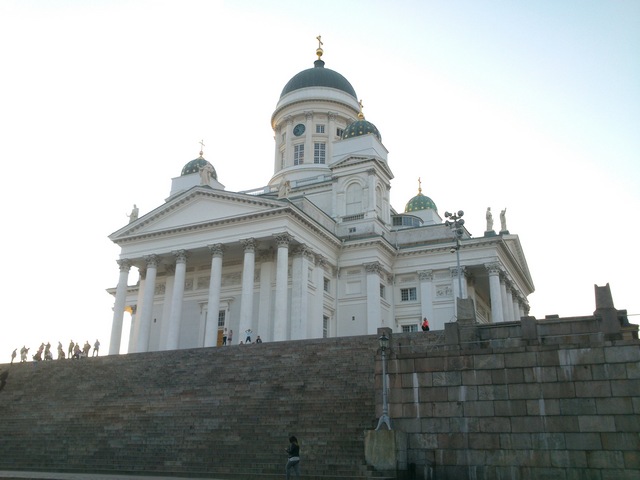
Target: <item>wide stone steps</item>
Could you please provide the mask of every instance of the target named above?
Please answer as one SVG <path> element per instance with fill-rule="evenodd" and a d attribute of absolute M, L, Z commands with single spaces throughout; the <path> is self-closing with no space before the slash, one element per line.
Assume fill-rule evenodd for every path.
<path fill-rule="evenodd" d="M 271 343 L 69 360 L 0 366 L 0 371 L 8 372 L 5 386 L 0 393 L 0 406 L 4 419 L 0 424 L 0 470 L 28 470 L 83 473 L 126 473 L 218 478 L 267 478 L 283 475 L 288 435 L 295 434 L 301 442 L 303 478 L 375 478 L 375 473 L 364 465 L 364 431 L 376 426 L 374 374 L 377 339 L 371 335 L 371 341 L 354 342 L 348 338 Z"/>

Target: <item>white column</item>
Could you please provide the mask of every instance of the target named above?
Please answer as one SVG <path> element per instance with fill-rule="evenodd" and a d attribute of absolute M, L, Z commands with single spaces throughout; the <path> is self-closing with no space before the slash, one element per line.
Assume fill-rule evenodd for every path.
<path fill-rule="evenodd" d="M 128 283 L 128 278 L 131 265 L 130 261 L 126 259 L 116 261 L 118 262 L 120 269 L 119 281 L 116 288 L 115 303 L 114 301 L 112 327 L 109 349 L 109 355 L 119 354 L 122 335 L 122 330 L 125 308 Z"/>
<path fill-rule="evenodd" d="M 272 250 L 260 252 L 258 256 L 258 263 L 260 267 L 259 285 L 258 322 L 256 329 L 254 333 L 256 338 L 259 334 L 263 340 L 269 340 L 273 338 L 273 295 L 272 286 L 274 263 L 274 255 Z"/>
<path fill-rule="evenodd" d="M 246 336 L 245 331 L 252 327 L 253 319 L 253 300 L 254 286 L 255 264 L 255 238 L 240 240 L 244 248 L 243 273 L 242 276 L 242 291 L 240 315 L 238 338 L 237 343 L 244 342 Z"/>
<path fill-rule="evenodd" d="M 367 171 L 368 176 L 367 178 L 368 196 L 368 205 L 365 210 L 368 211 L 371 218 L 377 218 L 376 209 L 376 180 L 375 169 L 372 168 Z"/>
<path fill-rule="evenodd" d="M 184 249 L 172 252 L 176 259 L 174 285 L 173 284 L 172 300 L 169 320 L 168 333 L 166 348 L 168 350 L 173 350 L 178 349 L 179 343 L 179 337 L 182 313 L 184 291 L 186 275 L 186 267 L 187 253 Z"/>
<path fill-rule="evenodd" d="M 286 233 L 284 234 L 276 235 L 275 239 L 278 247 L 277 252 L 276 275 L 276 295 L 274 313 L 274 325 L 273 340 L 278 341 L 287 340 L 288 310 L 288 259 L 289 247 L 292 237 Z"/>
<path fill-rule="evenodd" d="M 336 132 L 336 123 L 335 125 L 336 114 L 332 112 L 328 112 L 328 129 L 327 134 L 326 155 L 326 163 L 329 164 L 331 163 L 333 156 L 333 149 L 334 139 Z M 332 211 L 335 212 L 335 209 Z"/>
<path fill-rule="evenodd" d="M 307 331 L 308 338 L 323 338 L 324 293 L 324 267 L 326 263 L 326 258 L 320 255 L 315 255 L 313 275 L 316 293 L 313 304 L 311 317 Z"/>
<path fill-rule="evenodd" d="M 457 298 L 467 298 L 466 279 L 466 267 L 462 266 L 461 265 L 459 273 L 457 266 L 450 268 L 453 286 L 454 296 L 454 312 L 457 317 Z M 462 291 L 459 289 L 462 288 Z"/>
<path fill-rule="evenodd" d="M 305 339 L 307 333 L 309 305 L 309 261 L 311 253 L 304 244 L 298 247 L 292 263 L 292 283 L 290 337 L 292 340 Z"/>
<path fill-rule="evenodd" d="M 155 288 L 157 273 L 157 268 L 159 259 L 157 255 L 145 256 L 146 266 L 146 274 L 142 310 L 140 313 L 140 323 L 136 348 L 136 352 L 146 352 L 148 349 L 154 305 Z"/>
<path fill-rule="evenodd" d="M 431 270 L 418 271 L 418 274 L 420 285 L 421 315 L 421 320 L 426 317 L 429 320 L 431 329 L 435 329 L 434 321 L 433 300 L 433 271 Z M 445 328 L 443 324 L 441 328 Z"/>
<path fill-rule="evenodd" d="M 513 313 L 514 312 L 515 319 L 516 321 L 520 321 L 521 317 L 520 310 L 518 295 L 517 291 L 514 289 L 512 289 Z"/>
<path fill-rule="evenodd" d="M 380 296 L 380 273 L 383 267 L 377 262 L 364 264 L 366 272 L 367 317 L 367 334 L 376 334 L 378 327 L 382 326 Z"/>
<path fill-rule="evenodd" d="M 313 112 L 305 112 L 305 134 L 304 132 L 305 139 L 304 143 L 305 145 L 304 164 L 313 164 L 314 160 L 313 137 L 314 131 L 312 131 L 313 125 Z"/>
<path fill-rule="evenodd" d="M 293 134 L 293 118 L 289 116 L 285 119 L 286 123 L 286 137 L 285 160 L 285 168 L 293 166 L 294 151 L 293 144 L 294 137 Z M 277 169 L 280 170 L 280 168 Z"/>
<path fill-rule="evenodd" d="M 499 323 L 504 321 L 502 306 L 501 290 L 500 283 L 500 269 L 499 264 L 488 264 L 484 266 L 488 269 L 489 278 L 491 309 L 491 319 L 493 323 Z"/>
<path fill-rule="evenodd" d="M 516 314 L 513 308 L 512 285 L 510 279 L 505 281 L 507 303 L 505 312 L 505 316 L 511 321 L 516 321 Z"/>
<path fill-rule="evenodd" d="M 502 304 L 503 318 L 505 322 L 512 320 L 509 315 L 509 301 L 507 297 L 507 287 L 506 283 L 507 281 L 505 276 L 505 272 L 501 272 L 500 279 L 500 287 Z"/>
<path fill-rule="evenodd" d="M 220 308 L 220 297 L 222 278 L 222 265 L 224 248 L 222 244 L 215 244 L 208 247 L 212 255 L 210 281 L 209 288 L 207 314 L 204 335 L 204 340 L 203 345 L 206 347 L 216 346 L 218 334 L 218 315 Z"/>

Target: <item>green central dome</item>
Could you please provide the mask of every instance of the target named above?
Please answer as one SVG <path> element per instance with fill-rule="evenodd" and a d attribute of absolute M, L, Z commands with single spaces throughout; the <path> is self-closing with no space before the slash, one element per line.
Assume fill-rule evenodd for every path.
<path fill-rule="evenodd" d="M 405 213 L 413 212 L 423 210 L 431 209 L 437 212 L 437 208 L 434 202 L 428 197 L 424 195 L 420 192 L 407 203 L 405 209 Z"/>
<path fill-rule="evenodd" d="M 307 69 L 302 71 L 290 79 L 282 91 L 281 98 L 287 94 L 300 89 L 311 87 L 326 87 L 340 90 L 357 99 L 356 93 L 354 89 L 347 79 L 339 73 L 329 69 L 324 68 L 325 61 L 319 59 L 314 62 L 314 68 Z"/>

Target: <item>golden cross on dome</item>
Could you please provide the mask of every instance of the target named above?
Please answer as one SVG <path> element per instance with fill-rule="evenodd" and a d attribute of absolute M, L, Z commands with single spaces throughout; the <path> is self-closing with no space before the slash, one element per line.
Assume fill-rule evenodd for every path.
<path fill-rule="evenodd" d="M 317 57 L 318 55 L 318 60 L 320 60 L 323 53 L 323 51 L 322 47 L 323 43 L 321 40 L 321 35 L 319 35 L 315 38 L 318 40 L 318 47 L 316 51 Z"/>
<path fill-rule="evenodd" d="M 205 145 L 202 139 L 199 143 L 201 146 L 200 153 L 199 151 L 201 158 L 203 155 L 203 148 Z"/>
<path fill-rule="evenodd" d="M 421 179 L 419 176 L 418 180 L 419 186 L 419 193 L 423 192 L 422 191 L 421 184 Z"/>
<path fill-rule="evenodd" d="M 363 102 L 361 98 L 359 101 L 359 103 L 360 111 L 358 115 L 358 116 L 360 119 L 364 119 L 363 108 Z"/>

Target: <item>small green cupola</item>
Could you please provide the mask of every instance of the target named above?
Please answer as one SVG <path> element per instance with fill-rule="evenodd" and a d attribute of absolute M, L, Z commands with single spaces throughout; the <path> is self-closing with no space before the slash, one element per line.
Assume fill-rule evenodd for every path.
<path fill-rule="evenodd" d="M 432 199 L 422 194 L 421 181 L 419 177 L 418 181 L 419 185 L 418 194 L 411 199 L 405 206 L 405 213 L 407 213 L 430 209 L 437 212 L 437 207 Z"/>

